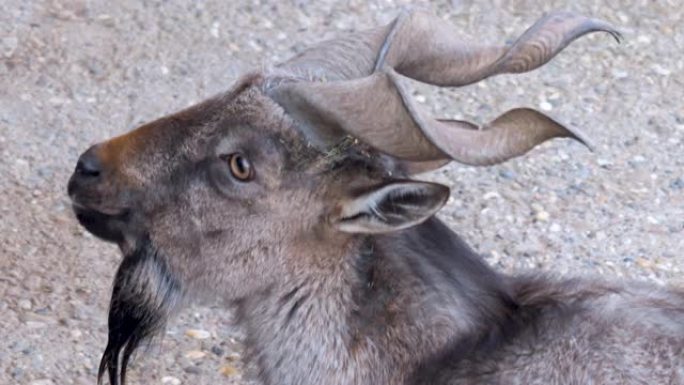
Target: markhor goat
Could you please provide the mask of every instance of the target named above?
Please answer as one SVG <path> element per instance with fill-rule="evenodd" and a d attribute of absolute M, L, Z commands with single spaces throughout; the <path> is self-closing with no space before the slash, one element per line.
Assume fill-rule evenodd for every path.
<path fill-rule="evenodd" d="M 239 322 L 246 328 L 248 356 L 264 384 L 302 385 L 307 384 L 684 384 L 684 291 L 653 286 L 531 276 L 506 276 L 494 271 L 434 215 L 446 201 L 450 191 L 445 186 L 408 179 L 410 175 L 439 167 L 451 160 L 475 166 L 493 165 L 523 154 L 549 138 L 566 137 L 584 142 L 581 134 L 530 108 L 512 109 L 481 128 L 464 121 L 433 119 L 413 102 L 407 84 L 409 78 L 439 86 L 460 87 L 500 73 L 522 73 L 542 66 L 578 36 L 603 30 L 619 40 L 620 36 L 609 24 L 562 11 L 546 15 L 509 46 L 484 46 L 463 42 L 443 20 L 418 11 L 406 12 L 387 26 L 324 42 L 273 68 L 246 75 L 228 92 L 88 149 L 79 160 L 68 187 L 78 220 L 93 234 L 119 245 L 124 257 L 115 278 L 109 314 L 109 337 L 99 370 L 115 385 L 124 383 L 129 358 L 139 344 L 162 330 L 169 317 L 191 298 L 207 294 L 235 306 Z"/>

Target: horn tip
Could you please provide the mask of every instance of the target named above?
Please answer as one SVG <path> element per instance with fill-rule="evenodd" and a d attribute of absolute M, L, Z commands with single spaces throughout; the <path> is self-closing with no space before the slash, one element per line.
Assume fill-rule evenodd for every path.
<path fill-rule="evenodd" d="M 592 140 L 589 139 L 589 137 L 578 129 L 574 128 L 570 129 L 571 128 L 566 128 L 568 131 L 568 137 L 578 142 L 588 149 L 592 153 L 596 151 L 596 148 Z"/>
<path fill-rule="evenodd" d="M 621 44 L 624 40 L 624 36 L 621 32 L 614 28 L 610 27 L 610 28 L 601 29 L 605 32 L 609 33 L 615 40 L 618 44 Z"/>
<path fill-rule="evenodd" d="M 619 45 L 623 42 L 624 38 L 623 34 L 616 28 L 609 23 L 599 19 L 591 19 L 590 24 L 594 31 L 600 31 L 605 32 L 611 35 Z"/>

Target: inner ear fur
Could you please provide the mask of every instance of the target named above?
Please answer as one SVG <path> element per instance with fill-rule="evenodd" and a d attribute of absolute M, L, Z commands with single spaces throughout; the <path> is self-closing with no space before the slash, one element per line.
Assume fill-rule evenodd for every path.
<path fill-rule="evenodd" d="M 408 180 L 394 180 L 370 188 L 343 199 L 339 204 L 338 209 L 331 218 L 332 225 L 341 232 L 375 234 L 396 231 L 411 227 L 421 223 L 433 215 L 446 203 L 450 192 L 448 187 L 436 183 Z"/>

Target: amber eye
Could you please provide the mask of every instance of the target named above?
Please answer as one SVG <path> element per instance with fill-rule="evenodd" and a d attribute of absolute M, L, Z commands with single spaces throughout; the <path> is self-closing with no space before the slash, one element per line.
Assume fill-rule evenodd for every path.
<path fill-rule="evenodd" d="M 246 181 L 251 180 L 253 176 L 253 172 L 251 164 L 247 158 L 242 154 L 238 153 L 234 153 L 229 155 L 224 158 L 229 164 L 232 175 L 237 179 L 241 181 Z"/>

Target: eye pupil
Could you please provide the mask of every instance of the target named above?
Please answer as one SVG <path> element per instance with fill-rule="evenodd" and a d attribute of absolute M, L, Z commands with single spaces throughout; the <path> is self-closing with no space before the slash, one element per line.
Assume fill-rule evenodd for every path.
<path fill-rule="evenodd" d="M 251 179 L 252 173 L 251 165 L 248 159 L 241 154 L 237 153 L 235 154 L 231 154 L 229 158 L 229 163 L 231 172 L 234 177 L 239 180 L 244 181 Z"/>

